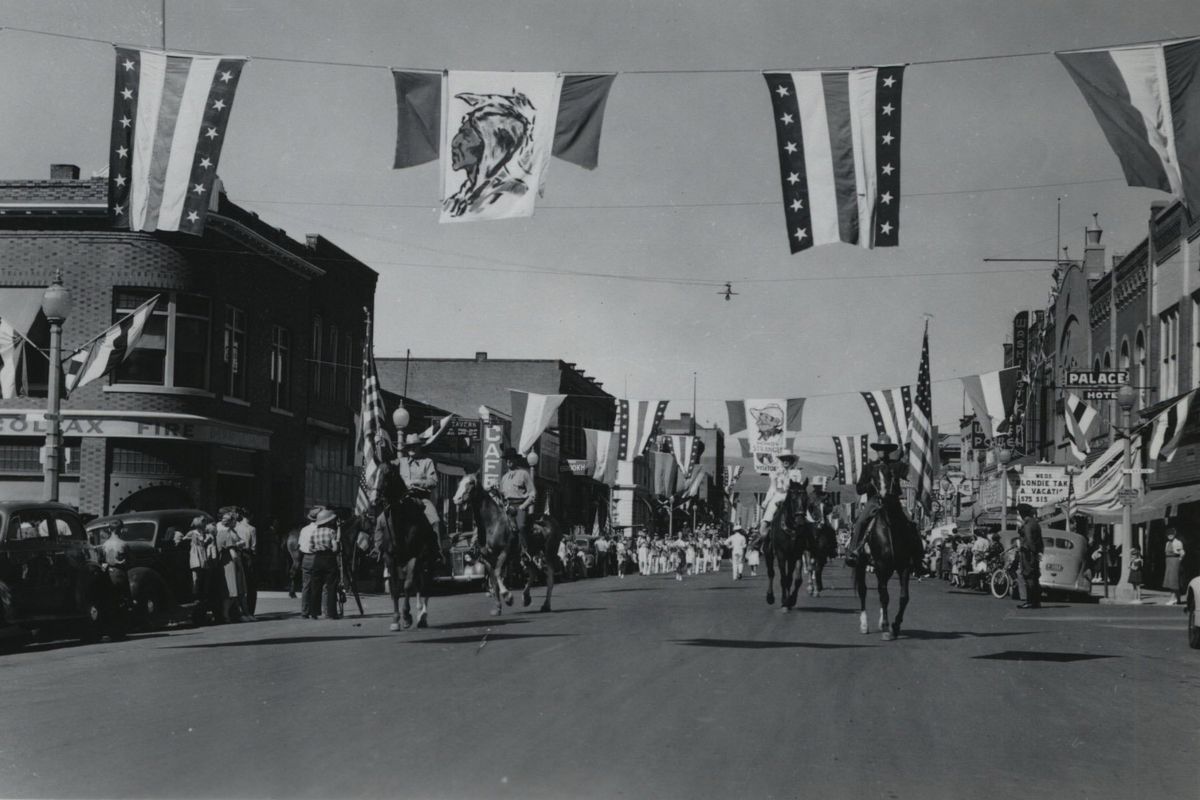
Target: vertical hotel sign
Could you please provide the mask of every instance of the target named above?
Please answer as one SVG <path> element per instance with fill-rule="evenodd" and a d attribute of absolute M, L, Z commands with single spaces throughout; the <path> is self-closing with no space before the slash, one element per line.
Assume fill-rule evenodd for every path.
<path fill-rule="evenodd" d="M 1028 311 L 1021 311 L 1014 316 L 1013 323 L 1013 361 L 1012 366 L 1025 370 L 1028 362 L 1028 345 L 1029 315 Z"/>

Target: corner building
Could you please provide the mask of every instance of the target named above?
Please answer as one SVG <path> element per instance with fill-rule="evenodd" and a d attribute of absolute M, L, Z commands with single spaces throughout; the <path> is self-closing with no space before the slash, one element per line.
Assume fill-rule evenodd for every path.
<path fill-rule="evenodd" d="M 211 510 L 231 502 L 248 507 L 260 525 L 272 517 L 290 525 L 308 504 L 352 505 L 356 479 L 353 416 L 359 402 L 366 307 L 372 309 L 377 273 L 317 234 L 297 242 L 220 195 L 203 236 L 114 230 L 107 212 L 107 185 L 103 179 L 79 180 L 77 167 L 57 165 L 48 180 L 0 181 L 0 312 L 40 303 L 41 292 L 59 269 L 75 306 L 63 327 L 63 358 L 155 295 L 159 296 L 140 343 L 111 375 L 80 388 L 62 403 L 63 434 L 70 461 L 63 473 L 59 497 L 89 515 L 158 508 L 197 507 Z M 39 450 L 44 441 L 48 363 L 27 345 L 17 364 L 16 396 L 0 399 L 0 496 L 37 497 L 43 492 Z M 40 350 L 48 347 L 50 327 L 39 311 L 27 336 Z"/>

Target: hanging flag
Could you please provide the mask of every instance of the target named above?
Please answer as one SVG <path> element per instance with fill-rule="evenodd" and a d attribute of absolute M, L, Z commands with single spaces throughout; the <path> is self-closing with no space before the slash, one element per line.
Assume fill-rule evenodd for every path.
<path fill-rule="evenodd" d="M 788 238 L 792 254 L 816 245 L 844 242 L 869 248 L 897 245 L 900 207 L 901 95 L 904 66 L 890 66 L 849 70 L 764 73 L 773 103 Z"/>
<path fill-rule="evenodd" d="M 134 350 L 161 295 L 155 295 L 88 344 L 81 348 L 66 359 L 63 366 L 63 388 L 68 395 L 78 388 L 104 376 L 114 369 Z"/>
<path fill-rule="evenodd" d="M 671 451 L 674 455 L 682 474 L 690 475 L 694 466 L 699 463 L 700 455 L 703 451 L 704 445 L 701 437 L 690 435 L 670 435 L 669 438 Z"/>
<path fill-rule="evenodd" d="M 362 459 L 362 467 L 355 502 L 355 513 L 360 515 L 368 511 L 373 504 L 378 494 L 382 477 L 381 465 L 390 458 L 391 450 L 388 432 L 385 427 L 385 409 L 372 350 L 372 340 L 368 321 L 368 330 L 364 341 L 363 364 L 362 373 L 363 377 L 358 444 Z"/>
<path fill-rule="evenodd" d="M 780 451 L 791 448 L 791 440 L 801 429 L 805 398 L 767 398 L 767 399 L 726 400 L 729 422 L 729 435 L 740 440 L 743 457 L 754 457 L 756 471 L 762 473 L 768 471 L 775 464 L 775 457 Z"/>
<path fill-rule="evenodd" d="M 1073 507 L 1079 513 L 1112 515 L 1121 513 L 1122 507 L 1119 493 L 1124 487 L 1124 440 L 1118 438 L 1093 462 L 1072 479 Z M 1139 463 L 1142 444 L 1141 435 L 1133 437 L 1130 446 L 1135 455 L 1133 463 Z M 1139 491 L 1142 484 L 1141 472 L 1135 471 L 1131 478 L 1132 488 Z"/>
<path fill-rule="evenodd" d="M 1172 461 L 1177 449 L 1183 442 L 1185 432 L 1189 427 L 1189 422 L 1194 426 L 1194 420 L 1189 420 L 1189 415 L 1193 413 L 1194 400 L 1196 392 L 1192 391 L 1184 395 L 1166 409 L 1157 414 L 1153 419 L 1148 454 L 1149 460 Z"/>
<path fill-rule="evenodd" d="M 865 392 L 861 393 L 867 405 L 878 436 L 888 435 L 892 442 L 898 445 L 907 442 L 909 421 L 912 411 L 911 385 Z"/>
<path fill-rule="evenodd" d="M 41 309 L 41 304 L 45 289 L 40 288 L 6 288 L 0 291 L 0 399 L 11 399 L 17 396 L 18 380 L 18 366 L 22 357 L 27 337 Z"/>
<path fill-rule="evenodd" d="M 1083 95 L 1122 166 L 1128 184 L 1162 190 L 1179 198 L 1194 212 L 1200 202 L 1200 74 L 1200 37 L 1183 41 L 1092 50 L 1055 53 Z"/>
<path fill-rule="evenodd" d="M 731 492 L 739 479 L 744 468 L 743 465 L 726 465 L 724 468 L 724 489 L 726 493 Z"/>
<path fill-rule="evenodd" d="M 617 399 L 614 431 L 618 438 L 618 460 L 631 462 L 645 451 L 652 437 L 661 425 L 668 402 L 667 400 L 647 401 Z"/>
<path fill-rule="evenodd" d="M 705 501 L 707 501 L 708 497 L 709 474 L 704 468 L 697 468 L 687 479 L 681 493 L 681 497 Z"/>
<path fill-rule="evenodd" d="M 562 75 L 557 108 L 552 150 L 553 156 L 588 169 L 594 169 L 598 164 L 600 137 L 608 94 L 615 79 L 615 74 Z M 406 168 L 436 160 L 440 153 L 443 84 L 445 80 L 443 73 L 393 70 L 398 112 L 397 141 L 393 168 Z"/>
<path fill-rule="evenodd" d="M 1083 401 L 1074 393 L 1066 394 L 1064 412 L 1067 443 L 1074 458 L 1081 463 L 1085 461 L 1090 449 L 1088 438 L 1088 432 L 1098 417 L 1098 412 Z"/>
<path fill-rule="evenodd" d="M 546 395 L 510 389 L 512 429 L 512 440 L 520 455 L 527 455 L 533 448 L 566 397 L 562 394 Z"/>
<path fill-rule="evenodd" d="M 198 235 L 203 232 L 235 92 L 246 59 L 238 57 L 189 55 L 117 47 L 109 170 L 109 205 L 118 225 L 134 231 L 178 231 Z"/>
<path fill-rule="evenodd" d="M 427 446 L 435 442 L 448 428 L 455 415 L 451 414 L 438 419 L 433 420 L 430 424 L 420 435 L 423 442 Z"/>
<path fill-rule="evenodd" d="M 652 488 L 655 495 L 670 497 L 676 493 L 679 481 L 679 472 L 678 465 L 671 453 L 652 451 L 646 454 L 650 462 L 652 478 Z"/>
<path fill-rule="evenodd" d="M 837 477 L 840 482 L 846 484 L 855 484 L 868 460 L 868 450 L 869 434 L 864 434 L 833 436 L 837 465 Z"/>
<path fill-rule="evenodd" d="M 960 378 L 985 436 L 990 439 L 999 434 L 1006 434 L 1010 432 L 1010 419 L 1014 413 L 1021 370 L 1016 367 Z"/>
<path fill-rule="evenodd" d="M 932 498 L 937 448 L 932 423 L 931 387 L 928 340 L 928 322 L 926 322 L 919 367 L 916 398 L 912 408 L 909 425 L 908 454 L 908 479 L 914 488 L 914 497 L 916 504 L 928 512 Z"/>
<path fill-rule="evenodd" d="M 584 428 L 586 447 L 586 461 L 588 472 L 588 476 L 599 482 L 611 485 L 616 482 L 619 438 L 614 432 Z"/>

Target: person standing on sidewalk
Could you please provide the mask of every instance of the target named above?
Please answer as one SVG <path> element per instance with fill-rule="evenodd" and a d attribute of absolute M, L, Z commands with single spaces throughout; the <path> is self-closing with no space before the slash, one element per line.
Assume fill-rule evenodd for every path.
<path fill-rule="evenodd" d="M 314 521 L 314 527 L 308 541 L 310 549 L 304 560 L 304 569 L 306 577 L 306 586 L 304 592 L 304 604 L 308 614 L 301 614 L 313 619 L 318 619 L 323 605 L 326 619 L 337 619 L 336 594 L 337 581 L 336 530 L 337 514 L 330 509 L 322 509 Z"/>
<path fill-rule="evenodd" d="M 1163 589 L 1172 592 L 1172 598 L 1164 605 L 1178 605 L 1181 601 L 1181 566 L 1185 551 L 1182 542 L 1178 539 L 1176 529 L 1172 527 L 1166 530 L 1167 540 L 1165 546 L 1165 563 L 1163 583 Z"/>
<path fill-rule="evenodd" d="M 1027 504 L 1020 504 L 1017 509 L 1023 520 L 1020 532 L 1021 541 L 1020 548 L 1020 570 L 1024 581 L 1027 594 L 1026 601 L 1017 607 L 1022 608 L 1041 608 L 1040 563 L 1044 548 L 1040 526 L 1033 508 Z"/>

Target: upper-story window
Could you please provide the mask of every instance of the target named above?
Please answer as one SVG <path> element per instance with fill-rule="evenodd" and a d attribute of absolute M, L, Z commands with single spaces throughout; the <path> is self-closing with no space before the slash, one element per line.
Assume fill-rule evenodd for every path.
<path fill-rule="evenodd" d="M 322 320 L 319 316 L 314 318 L 311 333 L 309 368 L 309 391 L 311 397 L 319 397 L 321 388 L 321 353 L 323 328 Z"/>
<path fill-rule="evenodd" d="M 285 328 L 277 325 L 273 326 L 271 350 L 271 370 L 270 374 L 271 388 L 271 403 L 273 408 L 284 410 L 291 410 L 291 395 L 290 332 Z"/>
<path fill-rule="evenodd" d="M 246 318 L 243 310 L 227 305 L 225 311 L 223 350 L 225 396 L 246 400 L 246 375 L 247 371 L 246 358 Z"/>
<path fill-rule="evenodd" d="M 347 335 L 343 338 L 343 356 L 338 366 L 339 382 L 339 399 L 348 406 L 352 405 L 351 388 L 352 369 L 354 362 L 353 336 Z"/>
<path fill-rule="evenodd" d="M 135 289 L 114 289 L 113 322 L 126 317 L 155 294 L 161 294 L 136 346 L 114 372 L 113 383 L 181 388 L 209 389 L 209 362 L 211 306 L 208 298 L 192 294 Z"/>
<path fill-rule="evenodd" d="M 338 353 L 338 329 L 336 325 L 330 324 L 328 332 L 328 340 L 322 353 L 321 360 L 321 376 L 319 396 L 323 401 L 331 401 L 335 398 L 336 389 Z"/>
<path fill-rule="evenodd" d="M 1140 327 L 1136 334 L 1135 340 L 1134 357 L 1138 404 L 1139 409 L 1145 408 L 1148 404 L 1147 400 L 1148 386 L 1148 359 L 1146 344 L 1145 332 Z"/>
<path fill-rule="evenodd" d="M 1159 383 L 1160 389 L 1160 399 L 1167 399 L 1179 394 L 1179 306 L 1177 305 L 1160 315 L 1160 349 L 1162 361 Z"/>

